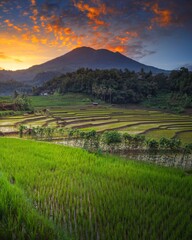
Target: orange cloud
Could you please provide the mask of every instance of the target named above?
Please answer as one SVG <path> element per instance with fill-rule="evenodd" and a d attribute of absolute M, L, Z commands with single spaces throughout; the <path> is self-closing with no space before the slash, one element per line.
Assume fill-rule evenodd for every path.
<path fill-rule="evenodd" d="M 130 36 L 132 38 L 138 37 L 138 33 L 136 32 L 127 31 L 126 34 Z"/>
<path fill-rule="evenodd" d="M 165 9 L 161 9 L 158 4 L 159 3 L 155 3 L 151 5 L 148 2 L 146 5 L 148 8 L 149 6 L 151 10 L 155 15 L 153 19 L 152 17 L 151 24 L 148 28 L 150 30 L 152 30 L 154 25 L 156 24 L 160 26 L 161 27 L 168 27 L 166 26 L 170 25 L 172 18 L 172 14 L 171 10 Z"/>
<path fill-rule="evenodd" d="M 39 38 L 34 35 L 32 35 L 31 39 L 32 43 L 39 43 Z"/>
<path fill-rule="evenodd" d="M 99 7 L 93 7 L 88 4 L 84 4 L 83 1 L 81 1 L 77 3 L 75 1 L 74 6 L 77 7 L 81 12 L 85 12 L 87 13 L 87 17 L 91 20 L 91 22 L 95 23 L 97 25 L 106 25 L 108 24 L 104 21 L 100 19 L 99 19 L 102 15 L 106 15 L 108 12 L 106 5 L 107 4 L 101 3 L 98 1 L 96 2 L 98 6 Z"/>
<path fill-rule="evenodd" d="M 34 33 L 35 32 L 40 32 L 40 27 L 37 25 L 33 26 Z"/>
<path fill-rule="evenodd" d="M 36 5 L 36 0 L 31 0 L 31 5 L 34 6 Z"/>
<path fill-rule="evenodd" d="M 44 39 L 40 39 L 40 42 L 44 45 L 46 45 L 48 41 L 46 38 L 42 38 Z"/>
<path fill-rule="evenodd" d="M 34 15 L 30 16 L 30 18 L 33 22 L 35 26 L 36 24 L 37 26 L 37 18 L 39 13 L 36 7 L 36 0 L 31 0 L 31 6 L 32 4 L 31 10 L 32 8 L 32 14 Z"/>
<path fill-rule="evenodd" d="M 106 48 L 109 50 L 113 51 L 114 52 L 118 52 L 122 53 L 126 52 L 126 48 L 123 46 L 110 46 L 110 45 Z"/>
<path fill-rule="evenodd" d="M 117 36 L 116 38 L 121 44 L 125 44 L 132 38 L 125 36 L 127 37 L 123 37 Z"/>
<path fill-rule="evenodd" d="M 66 35 L 70 35 L 72 32 L 73 31 L 69 28 L 64 28 L 64 32 Z"/>
<path fill-rule="evenodd" d="M 27 33 L 26 33 L 22 35 L 22 39 L 25 41 L 31 40 L 30 39 L 30 35 Z"/>
<path fill-rule="evenodd" d="M 11 21 L 7 19 L 3 21 L 7 24 L 7 26 L 12 28 L 18 31 L 19 32 L 23 31 L 22 30 L 21 28 L 17 26 L 12 23 L 11 22 Z"/>
<path fill-rule="evenodd" d="M 172 14 L 170 10 L 161 10 L 158 5 L 159 4 L 154 4 L 152 7 L 153 12 L 158 16 L 154 18 L 154 22 L 155 22 L 161 26 L 166 26 L 170 24 L 171 20 L 171 14 Z"/>

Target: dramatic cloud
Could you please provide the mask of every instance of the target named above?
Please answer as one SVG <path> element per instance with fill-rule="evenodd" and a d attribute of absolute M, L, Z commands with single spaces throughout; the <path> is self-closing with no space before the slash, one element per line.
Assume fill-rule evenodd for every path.
<path fill-rule="evenodd" d="M 91 0 L 68 0 L 64 1 L 56 0 L 29 0 L 25 1 L 19 0 L 15 1 L 7 0 L 0 0 L 0 34 L 4 36 L 8 36 L 17 42 L 21 41 L 28 46 L 35 46 L 43 51 L 47 47 L 47 52 L 55 58 L 58 53 L 62 54 L 76 47 L 85 46 L 96 48 L 106 48 L 113 51 L 117 51 L 135 59 L 139 59 L 157 53 L 156 45 L 165 38 L 171 38 L 175 32 L 180 31 L 187 33 L 192 27 L 192 9 L 188 0 L 172 0 L 168 1 L 152 0 Z M 7 41 L 5 43 L 6 51 L 10 56 L 15 55 L 6 50 L 9 49 Z M 24 52 L 21 56 L 23 60 Z M 23 51 L 27 52 L 26 47 Z M 12 40 L 11 44 L 14 44 Z"/>
<path fill-rule="evenodd" d="M 7 24 L 7 26 L 16 30 L 19 32 L 23 31 L 22 30 L 21 28 L 17 26 L 12 23 L 11 22 L 9 19 L 7 19 L 3 21 Z"/>
<path fill-rule="evenodd" d="M 90 23 L 94 23 L 97 27 L 101 25 L 102 26 L 106 26 L 109 24 L 103 20 L 101 20 L 102 16 L 106 16 L 105 15 L 115 12 L 109 7 L 107 7 L 105 3 L 101 3 L 101 2 L 97 0 L 98 1 L 92 1 L 91 4 L 84 3 L 83 1 L 74 1 L 74 6 L 78 8 L 79 11 L 87 13 L 86 14 L 86 15 L 90 21 Z"/>

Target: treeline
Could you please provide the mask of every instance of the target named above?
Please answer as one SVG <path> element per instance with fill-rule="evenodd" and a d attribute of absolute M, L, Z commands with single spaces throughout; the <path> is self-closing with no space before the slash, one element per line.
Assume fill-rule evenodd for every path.
<path fill-rule="evenodd" d="M 131 135 L 127 133 L 123 133 L 116 131 L 106 131 L 102 134 L 98 133 L 94 130 L 87 131 L 83 131 L 79 129 L 52 128 L 50 127 L 38 127 L 28 128 L 27 126 L 21 125 L 19 128 L 19 136 L 31 138 L 37 140 L 49 141 L 54 140 L 60 140 L 65 141 L 69 146 L 72 141 L 74 146 L 80 146 L 89 151 L 94 152 L 98 152 L 107 151 L 111 153 L 126 152 L 132 151 L 144 150 L 154 154 L 159 152 L 163 153 L 169 153 L 177 155 L 178 154 L 182 154 L 183 158 L 189 156 L 192 152 L 192 144 L 183 144 L 180 139 L 174 138 L 167 138 L 163 137 L 159 140 L 152 139 L 148 139 L 143 135 Z"/>
<path fill-rule="evenodd" d="M 44 92 L 52 93 L 57 91 L 61 94 L 65 94 L 67 92 L 76 92 L 85 93 L 97 98 L 105 101 L 109 103 L 121 104 L 134 103 L 140 103 L 147 99 L 149 100 L 154 97 L 161 93 L 171 93 L 173 99 L 176 98 L 185 99 L 185 107 L 191 106 L 191 99 L 190 95 L 192 91 L 192 72 L 189 72 L 187 68 L 182 68 L 178 71 L 173 71 L 168 75 L 162 74 L 153 75 L 151 71 L 147 73 L 142 70 L 138 73 L 126 69 L 124 70 L 110 69 L 112 70 L 94 70 L 82 68 L 74 72 L 66 74 L 54 79 L 47 82 L 41 87 L 33 89 L 34 94 L 38 95 Z"/>

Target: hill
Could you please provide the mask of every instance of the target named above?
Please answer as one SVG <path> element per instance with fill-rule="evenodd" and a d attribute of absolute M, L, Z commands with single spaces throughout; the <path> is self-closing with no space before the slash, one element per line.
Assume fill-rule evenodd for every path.
<path fill-rule="evenodd" d="M 119 158 L 107 156 L 99 156 L 86 152 L 85 150 L 26 140 L 0 138 L 0 208 L 1 212 L 0 225 L 0 239 L 7 239 L 30 239 L 64 239 L 58 230 L 62 228 L 74 239 L 103 239 L 107 240 L 124 239 L 178 239 L 187 240 L 192 238 L 191 225 L 192 205 L 191 201 L 192 189 L 192 175 L 187 175 L 181 170 L 172 169 L 154 166 L 131 161 L 126 161 Z"/>
<path fill-rule="evenodd" d="M 105 49 L 95 50 L 91 48 L 85 47 L 80 47 L 82 48 L 77 48 L 71 51 L 64 55 L 44 63 L 39 65 L 32 66 L 31 68 L 24 70 L 12 71 L 0 70 L 0 82 L 13 80 L 14 81 L 18 81 L 26 84 L 26 83 L 32 86 L 37 85 L 41 85 L 42 83 L 60 75 L 67 72 L 72 72 L 82 67 L 86 68 L 97 69 L 109 69 L 113 68 L 122 69 L 128 68 L 130 71 L 134 71 L 138 72 L 142 69 L 147 72 L 151 71 L 154 73 L 167 72 L 164 70 L 160 69 L 150 66 L 145 65 L 131 59 L 123 55 L 118 52 L 115 53 Z"/>
<path fill-rule="evenodd" d="M 95 97 L 109 103 L 120 104 L 136 103 L 138 104 L 144 102 L 149 106 L 170 110 L 177 113 L 184 111 L 184 109 L 192 107 L 192 100 L 191 96 L 192 84 L 192 73 L 185 68 L 183 68 L 179 71 L 173 71 L 168 75 L 162 73 L 154 75 L 150 72 L 141 71 L 137 73 L 126 70 L 110 69 L 112 70 L 95 70 L 82 68 L 74 72 L 65 74 L 57 78 L 55 78 L 45 83 L 40 88 L 34 88 L 34 94 L 38 95 L 46 92 L 52 94 L 53 92 L 57 92 L 64 94 L 68 92 L 81 93 L 86 93 L 91 97 Z M 161 94 L 161 99 L 156 97 Z"/>

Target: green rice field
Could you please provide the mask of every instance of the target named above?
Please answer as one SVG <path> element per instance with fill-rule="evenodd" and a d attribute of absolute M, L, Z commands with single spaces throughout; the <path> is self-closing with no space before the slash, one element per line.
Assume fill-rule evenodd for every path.
<path fill-rule="evenodd" d="M 48 143 L 8 138 L 0 138 L 0 239 L 51 239 L 110 240 L 155 240 L 159 239 L 166 240 L 174 240 L 178 239 L 187 240 L 192 239 L 192 203 L 191 199 L 192 193 L 192 177 L 191 172 L 186 172 L 182 170 L 162 167 L 131 161 L 127 161 L 116 157 L 91 154 L 84 150 Z"/>

